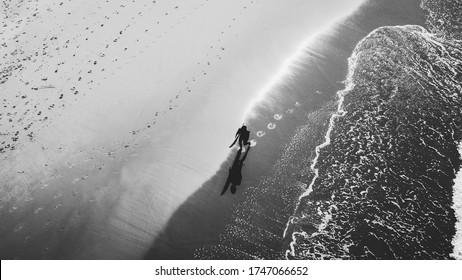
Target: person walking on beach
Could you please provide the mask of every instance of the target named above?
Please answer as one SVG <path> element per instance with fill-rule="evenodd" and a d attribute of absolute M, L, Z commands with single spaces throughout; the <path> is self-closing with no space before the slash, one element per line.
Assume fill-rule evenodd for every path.
<path fill-rule="evenodd" d="M 250 131 L 248 131 L 246 126 L 244 123 L 241 128 L 240 127 L 236 133 L 236 134 L 234 142 L 231 144 L 229 148 L 231 148 L 238 140 L 239 138 L 239 144 L 241 150 L 243 146 L 252 144 L 248 141 L 250 136 Z"/>

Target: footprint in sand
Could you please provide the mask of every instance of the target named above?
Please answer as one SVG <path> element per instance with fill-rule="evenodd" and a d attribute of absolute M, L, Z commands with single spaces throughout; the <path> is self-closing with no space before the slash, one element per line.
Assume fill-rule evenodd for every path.
<path fill-rule="evenodd" d="M 22 225 L 18 226 L 15 230 L 14 228 L 14 232 L 17 232 L 22 230 L 24 226 Z"/>
<path fill-rule="evenodd" d="M 293 113 L 294 110 L 292 109 L 288 109 L 285 111 L 288 115 L 289 114 Z"/>
<path fill-rule="evenodd" d="M 267 133 L 263 131 L 259 131 L 256 133 L 257 137 L 262 137 Z"/>
<path fill-rule="evenodd" d="M 257 141 L 255 140 L 250 140 L 250 147 L 253 147 L 257 145 Z"/>
<path fill-rule="evenodd" d="M 275 116 L 274 114 L 274 119 L 279 121 L 280 120 L 284 117 L 283 116 L 282 114 L 276 114 Z"/>
<path fill-rule="evenodd" d="M 276 124 L 274 123 L 269 123 L 267 127 L 268 129 L 272 130 L 276 128 Z"/>

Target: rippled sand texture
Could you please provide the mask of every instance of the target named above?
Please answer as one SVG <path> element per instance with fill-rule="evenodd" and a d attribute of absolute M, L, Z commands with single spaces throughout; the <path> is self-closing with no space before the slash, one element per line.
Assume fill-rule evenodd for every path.
<path fill-rule="evenodd" d="M 461 1 L 424 1 L 425 7 L 431 11 L 428 20 L 432 33 L 419 26 L 401 26 L 380 28 L 371 33 L 358 44 L 351 58 L 347 90 L 339 93 L 343 101 L 333 121 L 326 145 L 322 146 L 314 166 L 317 174 L 312 183 L 312 190 L 302 196 L 295 214 L 289 223 L 287 234 L 292 240 L 285 257 L 292 259 L 446 259 L 452 257 L 456 218 L 452 207 L 454 178 L 461 165 L 458 146 L 462 138 L 462 46 L 459 40 Z"/>

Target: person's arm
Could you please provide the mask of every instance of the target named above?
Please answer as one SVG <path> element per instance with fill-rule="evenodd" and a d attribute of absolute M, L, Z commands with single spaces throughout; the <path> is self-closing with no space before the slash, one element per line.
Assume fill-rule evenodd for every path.
<path fill-rule="evenodd" d="M 234 141 L 233 142 L 229 147 L 230 149 L 237 141 L 238 137 L 236 134 Z"/>
<path fill-rule="evenodd" d="M 236 138 L 240 133 L 241 129 L 238 129 L 235 135 Z"/>

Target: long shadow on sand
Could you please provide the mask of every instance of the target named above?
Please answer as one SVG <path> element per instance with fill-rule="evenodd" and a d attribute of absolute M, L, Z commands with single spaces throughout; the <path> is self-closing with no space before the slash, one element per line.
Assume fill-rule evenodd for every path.
<path fill-rule="evenodd" d="M 183 205 L 177 211 L 172 218 L 175 222 L 170 223 L 158 237 L 151 248 L 144 257 L 148 259 L 190 259 L 194 257 L 194 251 L 205 243 L 212 242 L 216 242 L 219 235 L 223 230 L 232 214 L 232 210 L 235 203 L 243 199 L 243 191 L 236 191 L 236 186 L 241 185 L 242 190 L 246 187 L 256 174 L 252 170 L 252 173 L 246 174 L 247 169 L 251 170 L 257 164 L 247 158 L 246 167 L 243 171 L 242 167 L 249 151 L 248 148 L 241 160 L 242 151 L 238 150 L 236 154 L 231 153 L 227 159 L 221 166 L 217 173 L 208 181 L 204 183 L 200 189 L 185 201 Z M 224 195 L 220 196 L 222 189 L 218 187 L 223 185 L 226 181 L 223 191 L 224 194 L 231 184 L 231 192 L 234 188 L 234 195 Z"/>
<path fill-rule="evenodd" d="M 236 154 L 233 164 L 229 169 L 229 175 L 221 194 L 222 195 L 226 192 L 230 185 L 231 187 L 231 193 L 234 194 L 236 193 L 236 186 L 240 185 L 242 181 L 242 170 L 244 163 L 245 160 L 250 150 L 250 146 L 246 151 L 244 155 L 241 160 L 242 149 L 239 149 Z"/>

